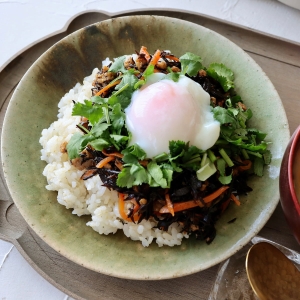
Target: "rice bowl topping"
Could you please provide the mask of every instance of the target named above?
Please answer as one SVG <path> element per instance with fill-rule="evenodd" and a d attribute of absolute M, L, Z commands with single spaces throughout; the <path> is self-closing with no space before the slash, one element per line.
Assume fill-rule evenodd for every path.
<path fill-rule="evenodd" d="M 95 68 L 90 76 L 85 78 L 82 85 L 78 83 L 59 102 L 58 120 L 53 122 L 48 129 L 44 129 L 39 142 L 42 146 L 41 157 L 47 164 L 43 172 L 48 182 L 46 189 L 58 192 L 57 201 L 78 216 L 91 215 L 91 220 L 87 224 L 100 234 L 111 234 L 121 229 L 127 237 L 141 242 L 145 248 L 155 240 L 159 247 L 166 245 L 171 246 L 180 245 L 183 238 L 188 238 L 192 233 L 209 243 L 215 238 L 214 224 L 231 202 L 240 205 L 238 195 L 252 191 L 246 184 L 247 176 L 254 174 L 262 177 L 263 165 L 270 163 L 270 154 L 264 141 L 266 135 L 258 130 L 246 128 L 246 121 L 251 118 L 251 112 L 234 92 L 231 76 L 226 77 L 219 69 L 228 72 L 225 66 L 217 65 L 204 68 L 197 57 L 189 53 L 179 59 L 167 52 L 160 52 L 159 58 L 151 65 L 157 54 L 150 55 L 143 46 L 138 54 L 115 59 L 114 63 L 109 62 L 109 67 L 103 66 L 101 70 Z M 129 137 L 118 144 L 127 129 L 122 127 L 118 133 L 110 132 L 114 140 L 113 144 L 105 144 L 107 135 L 98 135 L 97 139 L 102 139 L 102 145 L 91 139 L 80 149 L 75 151 L 70 147 L 74 144 L 74 136 L 83 130 L 85 137 L 100 124 L 108 132 L 113 126 L 113 119 L 106 118 L 92 122 L 86 116 L 74 114 L 74 108 L 84 107 L 93 96 L 108 100 L 98 100 L 94 106 L 110 103 L 117 104 L 115 98 L 128 88 L 122 81 L 129 70 L 136 80 L 132 86 L 136 90 L 141 89 L 149 83 L 155 69 L 171 82 L 178 82 L 180 75 L 191 79 L 208 93 L 212 115 L 221 128 L 215 141 L 206 148 L 198 149 L 197 145 L 189 144 L 190 138 L 186 141 L 169 140 L 170 149 L 152 155 L 136 156 L 134 162 L 127 157 L 137 152 L 127 152 L 134 147 L 143 150 L 135 139 L 133 143 Z M 138 170 L 147 176 L 138 176 L 131 170 Z M 123 113 L 130 104 L 130 100 L 122 109 Z M 123 153 L 118 158 L 114 153 Z M 161 172 L 161 177 L 157 176 L 157 172 Z M 129 181 L 128 172 L 132 175 Z M 109 101 L 113 96 L 115 101 Z M 149 204 L 152 200 L 151 211 Z"/>

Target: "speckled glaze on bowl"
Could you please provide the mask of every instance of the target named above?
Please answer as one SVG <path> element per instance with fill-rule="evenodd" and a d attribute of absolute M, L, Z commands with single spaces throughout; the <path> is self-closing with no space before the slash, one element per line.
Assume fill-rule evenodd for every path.
<path fill-rule="evenodd" d="M 261 69 L 244 51 L 222 36 L 210 30 L 195 24 L 173 18 L 153 16 L 130 16 L 106 21 L 86 27 L 68 36 L 53 46 L 36 61 L 24 76 L 17 88 L 10 103 L 5 117 L 2 140 L 3 167 L 9 190 L 20 212 L 31 227 L 53 248 L 71 260 L 92 270 L 117 277 L 132 279 L 163 279 L 177 277 L 201 271 L 222 261 L 236 252 L 257 234 L 272 214 L 279 200 L 278 179 L 281 158 L 289 139 L 289 132 L 287 120 L 280 98 L 270 81 Z M 255 189 L 248 196 L 242 197 L 240 207 L 232 205 L 217 223 L 217 236 L 210 246 L 191 238 L 184 241 L 181 246 L 159 248 L 155 243 L 148 248 L 143 248 L 140 243 L 129 240 L 121 233 L 102 237 L 85 224 L 89 218 L 76 216 L 56 202 L 56 193 L 45 190 L 46 180 L 41 174 L 46 164 L 40 160 L 40 150 L 39 139 L 43 128 L 47 128 L 56 119 L 58 102 L 63 95 L 78 82 L 91 73 L 93 68 L 101 65 L 102 60 L 108 57 L 113 58 L 125 54 L 130 54 L 144 44 L 152 52 L 157 48 L 170 50 L 179 57 L 188 51 L 201 55 L 205 66 L 213 62 L 222 62 L 233 70 L 236 78 L 235 82 L 237 91 L 254 113 L 252 124 L 258 128 L 269 133 L 268 140 L 272 142 L 270 148 L 273 154 L 273 161 L 263 178 L 253 178 L 249 184 Z M 227 222 L 237 217 L 234 223 Z"/>
<path fill-rule="evenodd" d="M 299 153 L 300 149 L 300 125 L 295 131 L 292 136 L 285 151 L 282 161 L 280 172 L 280 200 L 283 211 L 286 219 L 292 231 L 294 236 L 300 245 L 300 204 L 297 197 L 294 186 L 293 170 L 296 168 L 299 170 L 300 166 L 295 164 L 295 156 Z"/>

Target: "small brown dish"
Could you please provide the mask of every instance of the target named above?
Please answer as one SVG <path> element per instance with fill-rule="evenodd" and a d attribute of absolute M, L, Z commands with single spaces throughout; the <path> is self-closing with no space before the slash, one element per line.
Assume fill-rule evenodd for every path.
<path fill-rule="evenodd" d="M 280 187 L 280 199 L 283 211 L 287 221 L 295 237 L 300 245 L 300 125 L 295 131 L 292 136 L 285 151 L 281 165 L 279 185 Z"/>

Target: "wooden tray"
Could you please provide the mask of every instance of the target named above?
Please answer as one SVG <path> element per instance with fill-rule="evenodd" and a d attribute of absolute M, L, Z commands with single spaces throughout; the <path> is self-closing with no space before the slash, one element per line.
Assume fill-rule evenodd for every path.
<path fill-rule="evenodd" d="M 170 296 L 174 299 L 207 299 L 216 276 L 218 266 L 206 270 L 189 276 L 170 280 L 158 281 L 134 281 L 114 278 L 88 270 L 66 259 L 47 245 L 29 228 L 16 208 L 5 185 L 2 168 L 0 174 L 0 238 L 13 243 L 30 264 L 47 280 L 62 291 L 76 299 L 165 299 L 166 296 Z M 211 29 L 227 37 L 246 51 L 265 71 L 275 86 L 283 102 L 288 117 L 291 133 L 298 125 L 298 114 L 300 110 L 299 96 L 300 92 L 300 45 L 294 44 L 229 24 L 210 19 L 203 16 L 177 12 L 157 11 L 144 11 L 140 13 L 135 12 L 130 14 L 150 14 L 170 16 L 196 23 Z M 95 13 L 86 13 L 73 20 L 66 31 L 39 43 L 27 50 L 12 61 L 0 74 L 0 130 L 1 132 L 5 111 L 13 91 L 21 78 L 33 62 L 47 49 L 57 41 L 73 31 L 90 24 L 110 18 L 107 14 Z M 294 239 L 285 221 L 280 205 L 279 204 L 272 217 L 260 233 L 260 235 L 299 252 L 300 248 Z M 223 45 L 216 45 L 217 48 Z"/>

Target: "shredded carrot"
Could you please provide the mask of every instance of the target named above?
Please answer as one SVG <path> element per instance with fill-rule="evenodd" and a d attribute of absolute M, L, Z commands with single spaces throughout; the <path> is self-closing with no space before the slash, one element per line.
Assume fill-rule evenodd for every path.
<path fill-rule="evenodd" d="M 114 159 L 114 158 L 113 156 L 109 156 L 105 158 L 99 162 L 96 166 L 96 168 L 102 168 L 108 163 Z"/>
<path fill-rule="evenodd" d="M 201 202 L 200 200 L 188 200 L 190 201 L 175 203 L 173 205 L 173 209 L 174 213 L 180 211 L 185 210 L 199 206 L 202 207 L 204 206 Z M 159 213 L 170 213 L 169 209 L 167 205 L 164 205 L 159 211 Z"/>
<path fill-rule="evenodd" d="M 161 58 L 161 52 L 158 48 L 154 54 L 150 62 L 149 61 L 149 65 L 153 65 L 155 66 L 160 58 Z"/>
<path fill-rule="evenodd" d="M 122 170 L 123 169 L 123 165 L 117 158 L 115 161 L 115 164 L 119 170 Z"/>
<path fill-rule="evenodd" d="M 249 160 L 244 160 L 243 163 L 246 164 L 242 166 L 238 166 L 238 170 L 240 171 L 244 171 L 250 169 L 252 165 L 252 162 Z"/>
<path fill-rule="evenodd" d="M 207 203 L 212 201 L 222 194 L 224 192 L 230 187 L 227 186 L 223 186 L 221 187 L 217 190 L 211 194 L 203 198 L 204 202 Z"/>
<path fill-rule="evenodd" d="M 167 205 L 167 207 L 172 216 L 174 216 L 174 213 L 173 204 L 168 193 L 165 194 L 165 198 Z"/>
<path fill-rule="evenodd" d="M 197 206 L 202 207 L 204 206 L 202 202 L 199 200 L 188 200 L 190 201 L 175 203 L 173 203 L 173 208 L 174 212 L 176 212 L 188 209 L 193 208 Z M 203 201 L 208 204 L 219 196 L 229 188 L 228 186 L 223 186 L 211 194 L 203 198 Z M 170 211 L 167 204 L 158 211 L 161 213 L 170 213 Z"/>
<path fill-rule="evenodd" d="M 132 215 L 134 216 L 138 210 L 140 206 L 136 200 L 137 199 L 132 199 L 131 201 L 134 205 L 133 214 Z"/>
<path fill-rule="evenodd" d="M 92 169 L 88 170 L 82 175 L 80 179 L 84 180 L 88 179 L 93 176 L 95 175 L 96 171 L 95 169 Z"/>
<path fill-rule="evenodd" d="M 115 81 L 111 83 L 110 83 L 103 88 L 95 94 L 95 96 L 99 96 L 111 88 L 117 85 L 121 82 L 121 80 L 117 80 Z"/>
<path fill-rule="evenodd" d="M 126 214 L 125 213 L 124 208 L 125 210 L 124 199 L 124 194 L 120 193 L 119 194 L 119 202 L 118 204 L 119 208 L 119 212 L 122 218 L 122 219 L 127 220 L 128 220 L 128 218 Z"/>
<path fill-rule="evenodd" d="M 230 198 L 234 201 L 237 206 L 240 206 L 241 203 L 240 202 L 235 195 L 231 194 Z"/>
<path fill-rule="evenodd" d="M 148 62 L 151 58 L 151 57 L 147 49 L 147 47 L 143 46 L 142 46 L 139 53 L 142 54 L 146 55 L 144 56 L 147 60 Z"/>
<path fill-rule="evenodd" d="M 179 58 L 175 57 L 177 56 L 169 55 L 165 55 L 164 57 L 171 60 L 178 62 L 180 61 Z"/>
<path fill-rule="evenodd" d="M 106 156 L 110 157 L 110 156 L 122 158 L 124 157 L 124 155 L 118 152 L 108 153 L 104 150 L 102 150 L 102 153 Z"/>
<path fill-rule="evenodd" d="M 119 193 L 119 199 L 118 204 L 119 212 L 121 216 L 124 221 L 132 222 L 132 219 L 127 216 L 125 212 L 125 200 L 124 202 L 125 195 L 121 193 Z M 133 217 L 134 221 L 138 221 L 138 216 L 137 214 L 136 216 L 134 211 Z M 137 204 L 134 209 L 135 211 L 137 206 L 138 208 L 138 206 Z"/>
<path fill-rule="evenodd" d="M 142 165 L 143 167 L 147 167 L 147 166 L 149 162 L 148 160 L 141 160 L 139 161 L 140 165 Z"/>

